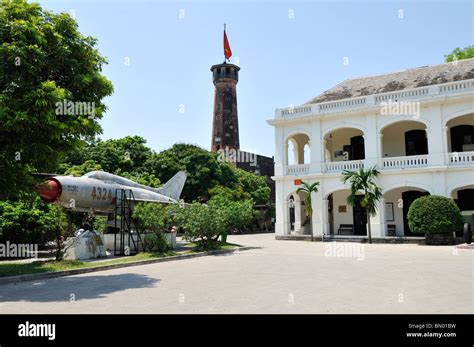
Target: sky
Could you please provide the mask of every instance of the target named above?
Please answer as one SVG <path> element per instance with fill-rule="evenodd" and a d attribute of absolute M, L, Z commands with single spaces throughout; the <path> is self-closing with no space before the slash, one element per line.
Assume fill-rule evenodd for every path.
<path fill-rule="evenodd" d="M 114 84 L 114 94 L 104 100 L 108 109 L 101 123 L 103 130 L 102 139 L 118 138 L 130 135 L 143 136 L 151 148 L 159 152 L 179 142 L 192 143 L 210 150 L 214 89 L 210 67 L 223 62 L 223 22 L 227 27 L 227 33 L 233 54 L 231 60 L 241 67 L 237 88 L 240 140 L 241 149 L 269 156 L 274 155 L 274 128 L 267 124 L 266 120 L 273 118 L 275 109 L 303 103 L 348 78 L 381 74 L 411 68 L 442 63 L 445 55 L 455 48 L 471 45 L 474 41 L 474 2 L 459 0 L 431 1 L 282 1 L 218 0 L 168 1 L 146 0 L 46 0 L 38 2 L 46 9 L 56 12 L 70 12 L 78 22 L 81 33 L 98 38 L 98 49 L 109 60 L 102 73 Z"/>

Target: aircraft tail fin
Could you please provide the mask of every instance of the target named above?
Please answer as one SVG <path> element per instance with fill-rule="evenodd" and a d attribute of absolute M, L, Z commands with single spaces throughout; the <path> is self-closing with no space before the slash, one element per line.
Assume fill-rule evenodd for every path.
<path fill-rule="evenodd" d="M 177 173 L 161 187 L 155 190 L 159 193 L 167 196 L 175 200 L 179 200 L 182 191 L 187 178 L 186 172 L 180 171 Z"/>

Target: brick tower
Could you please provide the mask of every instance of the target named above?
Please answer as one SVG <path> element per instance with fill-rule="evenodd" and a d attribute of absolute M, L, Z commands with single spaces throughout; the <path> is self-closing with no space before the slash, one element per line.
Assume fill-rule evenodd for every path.
<path fill-rule="evenodd" d="M 213 82 L 215 86 L 213 121 L 211 151 L 217 151 L 227 149 L 225 148 L 239 150 L 239 137 L 238 122 L 237 103 L 236 86 L 238 82 L 238 73 L 240 69 L 237 65 L 224 62 L 224 63 L 212 66 L 211 70 L 213 74 Z"/>

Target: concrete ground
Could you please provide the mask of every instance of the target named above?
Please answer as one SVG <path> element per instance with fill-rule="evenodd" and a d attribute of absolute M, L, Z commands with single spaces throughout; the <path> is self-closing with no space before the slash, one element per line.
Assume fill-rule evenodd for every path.
<path fill-rule="evenodd" d="M 329 243 L 297 241 L 276 241 L 273 234 L 231 235 L 228 241 L 255 248 L 232 255 L 211 256 L 104 271 L 87 274 L 0 286 L 0 313 L 474 313 L 474 249 L 458 249 L 453 246 L 425 246 L 406 244 L 387 244 Z"/>

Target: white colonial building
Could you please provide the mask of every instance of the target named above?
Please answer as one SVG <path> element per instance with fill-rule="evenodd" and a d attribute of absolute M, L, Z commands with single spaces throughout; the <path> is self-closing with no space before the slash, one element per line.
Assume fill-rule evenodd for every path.
<path fill-rule="evenodd" d="M 454 198 L 461 210 L 474 210 L 474 58 L 451 63 L 417 68 L 387 74 L 346 80 L 301 106 L 283 108 L 275 110 L 275 118 L 268 121 L 275 129 L 276 152 L 275 159 L 276 203 L 276 238 L 285 238 L 312 233 L 317 238 L 340 234 L 366 236 L 366 214 L 360 205 L 349 206 L 346 201 L 349 192 L 348 187 L 341 182 L 341 171 L 376 166 L 381 173 L 378 179 L 379 186 L 383 189 L 384 197 L 379 206 L 377 216 L 371 217 L 372 237 L 411 236 L 406 217 L 409 206 L 418 197 L 429 193 Z M 296 194 L 300 181 L 320 182 L 319 191 L 311 197 L 313 202 L 312 229 L 305 215 L 304 193 Z"/>

